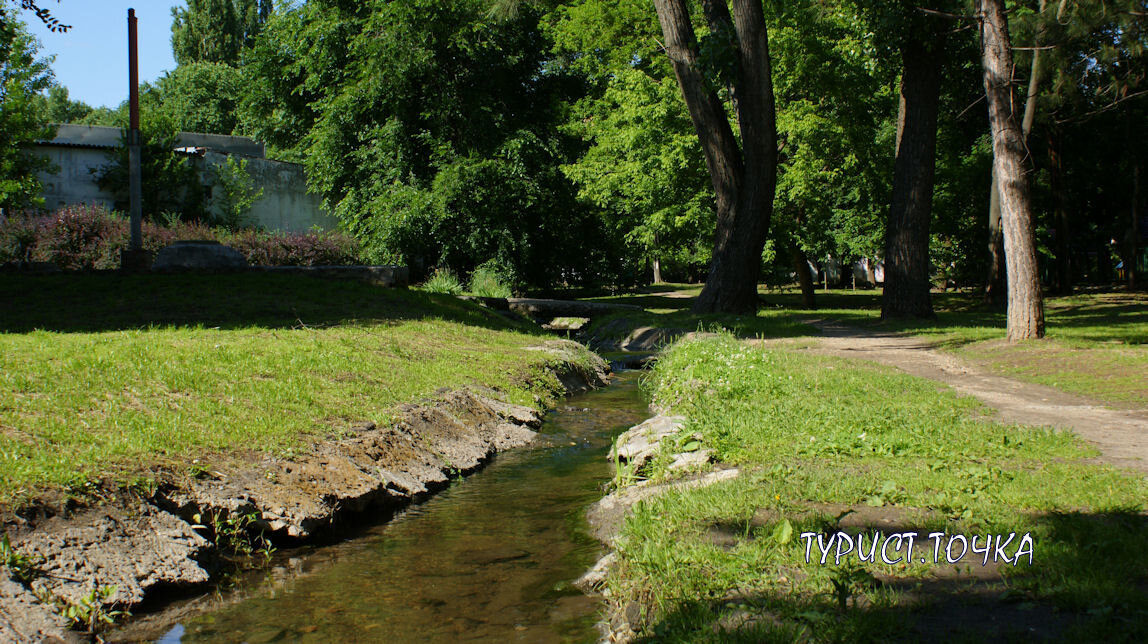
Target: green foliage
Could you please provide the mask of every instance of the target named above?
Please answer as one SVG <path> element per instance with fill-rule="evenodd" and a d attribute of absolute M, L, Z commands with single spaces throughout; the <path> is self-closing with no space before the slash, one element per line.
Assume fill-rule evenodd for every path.
<path fill-rule="evenodd" d="M 572 119 L 568 127 L 591 145 L 576 162 L 562 167 L 564 172 L 579 185 L 579 197 L 605 210 L 611 238 L 624 240 L 624 250 L 640 271 L 655 259 L 661 260 L 663 273 L 671 277 L 702 276 L 709 263 L 714 225 L 713 193 L 701 150 L 676 84 L 665 78 L 657 79 L 637 69 L 621 69 L 609 79 L 601 98 L 583 103 L 587 112 Z"/>
<path fill-rule="evenodd" d="M 232 156 L 228 156 L 225 162 L 212 165 L 210 171 L 215 180 L 215 191 L 212 198 L 217 220 L 224 226 L 231 230 L 236 230 L 245 226 L 247 216 L 253 205 L 263 197 L 264 188 L 254 188 L 254 181 L 247 169 L 248 160 Z"/>
<path fill-rule="evenodd" d="M 38 94 L 51 85 L 52 77 L 49 60 L 36 58 L 40 46 L 20 21 L 8 19 L 0 12 L 0 211 L 4 211 L 42 205 L 41 185 L 36 173 L 51 169 L 50 161 L 31 152 L 29 148 L 34 141 L 54 137 L 54 129 L 49 126 L 47 116 L 40 108 L 42 100 Z"/>
<path fill-rule="evenodd" d="M 54 85 L 48 88 L 46 96 L 42 94 L 38 97 L 40 106 L 36 108 L 46 115 L 48 122 L 64 124 L 80 122 L 92 113 L 93 108 L 82 101 L 74 101 L 70 99 L 68 88 L 58 85 Z"/>
<path fill-rule="evenodd" d="M 423 290 L 431 293 L 435 293 L 447 295 L 460 295 L 463 291 L 463 286 L 455 274 L 449 268 L 441 268 L 436 270 L 432 276 L 422 285 Z"/>
<path fill-rule="evenodd" d="M 513 293 L 507 275 L 508 271 L 493 261 L 488 261 L 475 269 L 470 278 L 468 289 L 471 294 L 481 297 L 502 298 L 512 297 Z"/>
<path fill-rule="evenodd" d="M 170 120 L 178 131 L 220 134 L 232 134 L 238 127 L 238 106 L 245 90 L 244 80 L 239 70 L 225 63 L 205 62 L 183 63 L 159 79 L 154 86 L 153 107 Z"/>
<path fill-rule="evenodd" d="M 272 0 L 188 0 L 188 7 L 172 7 L 172 46 L 175 59 L 179 65 L 207 62 L 233 65 L 238 63 L 243 49 L 251 46 L 272 12 Z"/>
<path fill-rule="evenodd" d="M 249 65 L 256 90 L 245 106 L 245 122 L 270 121 L 253 127 L 264 130 L 277 145 L 304 134 L 287 155 L 303 158 L 312 186 L 349 231 L 364 241 L 374 258 L 408 264 L 417 276 L 429 266 L 448 266 L 461 275 L 490 258 L 510 268 L 522 284 L 541 285 L 589 279 L 591 265 L 603 256 L 594 213 L 575 206 L 572 187 L 556 167 L 569 157 L 567 141 L 553 131 L 558 103 L 570 85 L 568 77 L 549 71 L 537 11 L 527 6 L 506 20 L 490 19 L 481 0 L 420 1 L 404 3 L 308 3 L 280 13 L 257 44 Z"/>
<path fill-rule="evenodd" d="M 141 148 L 142 210 L 145 217 L 152 217 L 164 212 L 179 211 L 186 220 L 201 219 L 205 214 L 203 191 L 198 172 L 188 156 L 175 152 L 179 131 L 169 117 L 157 111 L 141 109 L 141 132 L 143 143 Z M 119 146 L 108 152 L 108 164 L 96 173 L 95 181 L 100 188 L 113 194 L 115 210 L 129 211 L 129 154 L 125 134 Z"/>

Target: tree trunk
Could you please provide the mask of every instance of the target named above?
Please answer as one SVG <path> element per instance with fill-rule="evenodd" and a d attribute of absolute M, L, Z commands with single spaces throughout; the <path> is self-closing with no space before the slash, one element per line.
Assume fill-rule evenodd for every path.
<path fill-rule="evenodd" d="M 790 242 L 789 247 L 789 253 L 799 282 L 804 308 L 812 310 L 816 309 L 815 289 L 806 254 L 798 247 L 796 243 Z"/>
<path fill-rule="evenodd" d="M 1043 297 L 1039 278 L 1031 208 L 1030 189 L 1024 166 L 1026 151 L 1021 124 L 1014 111 L 1015 97 L 1012 87 L 1013 65 L 1004 0 L 979 0 L 984 78 L 993 141 L 994 161 L 1000 193 L 1008 288 L 1007 338 L 1011 341 L 1044 337 L 1044 316 Z"/>
<path fill-rule="evenodd" d="M 652 261 L 653 277 L 653 284 L 659 284 L 663 283 L 660 267 L 660 263 L 659 258 L 655 256 Z"/>
<path fill-rule="evenodd" d="M 1056 254 L 1057 289 L 1063 295 L 1071 294 L 1073 287 L 1071 252 L 1069 242 L 1068 201 L 1065 193 L 1062 162 L 1060 150 L 1060 138 L 1053 128 L 1047 133 L 1050 179 L 1050 188 L 1052 195 L 1054 211 Z"/>
<path fill-rule="evenodd" d="M 773 203 L 776 180 L 776 128 L 767 33 L 760 0 L 733 0 L 732 20 L 725 0 L 705 0 L 705 13 L 712 26 L 723 22 L 735 39 L 738 72 L 730 90 L 737 98 L 735 105 L 741 136 L 740 150 L 722 104 L 697 67 L 698 47 L 685 0 L 654 0 L 665 41 L 665 46 L 702 147 L 716 196 L 717 222 L 713 256 L 704 288 L 693 306 L 696 312 L 752 313 L 757 307 L 757 281 Z"/>
<path fill-rule="evenodd" d="M 925 318 L 935 318 L 930 297 L 929 252 L 929 234 L 935 170 L 937 118 L 939 106 L 941 72 L 944 61 L 944 38 L 940 36 L 934 39 L 913 39 L 902 47 L 903 70 L 902 75 L 892 201 L 886 233 L 885 262 L 885 281 L 882 302 L 882 318 L 914 316 Z"/>
<path fill-rule="evenodd" d="M 1006 272 L 1004 246 L 1000 215 L 1000 196 L 995 164 L 991 176 L 989 219 L 989 239 L 990 263 L 988 279 L 986 284 L 985 303 L 995 304 L 1000 302 L 1002 293 L 1006 290 L 1005 277 Z M 1031 68 L 1022 124 L 1023 141 L 1027 142 L 1034 122 L 1040 83 L 1040 74 L 1041 46 L 1045 41 L 1046 28 L 1041 24 L 1038 28 L 1035 39 Z M 1065 12 L 1067 0 L 1060 0 L 1058 11 L 1058 18 Z M 1047 0 L 1039 0 L 1039 14 L 1043 17 L 1047 4 Z"/>

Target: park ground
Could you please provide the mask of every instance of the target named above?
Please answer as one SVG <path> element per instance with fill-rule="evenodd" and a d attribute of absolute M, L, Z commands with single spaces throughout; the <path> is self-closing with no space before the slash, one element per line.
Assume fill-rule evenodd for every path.
<path fill-rule="evenodd" d="M 800 310 L 796 294 L 762 291 L 767 306 L 753 319 L 698 318 L 687 311 L 696 288 L 672 286 L 608 299 L 643 304 L 646 314 L 593 323 L 603 334 L 619 336 L 645 326 L 712 332 L 691 335 L 665 348 L 646 385 L 659 411 L 687 419 L 681 434 L 662 441 L 662 455 L 637 472 L 623 471 L 617 485 L 665 485 L 669 491 L 636 506 L 613 543 L 618 560 L 606 582 L 611 604 L 640 638 L 656 641 L 808 641 L 1064 639 L 1143 641 L 1148 620 L 1148 518 L 1145 514 L 1148 416 L 1148 298 L 1141 294 L 1095 292 L 1048 300 L 1048 340 L 1021 344 L 1004 343 L 1003 311 L 983 308 L 971 294 L 936 294 L 937 322 L 880 322 L 878 292 L 818 292 L 820 311 Z M 828 536 L 839 529 L 854 534 L 913 532 L 929 544 L 924 558 L 890 565 L 849 556 L 820 565 L 817 543 L 807 564 L 805 532 Z M 1031 535 L 1034 556 L 1016 558 L 1017 539 L 1000 556 L 953 552 L 933 562 L 931 532 L 955 535 Z M 672 454 L 685 450 L 713 449 L 715 469 L 738 467 L 739 476 L 700 488 L 670 488 Z"/>
<path fill-rule="evenodd" d="M 716 468 L 738 467 L 740 476 L 706 488 L 672 491 L 635 508 L 614 545 L 620 560 L 608 580 L 611 602 L 629 615 L 641 637 L 666 641 L 803 639 L 817 641 L 1005 636 L 1144 638 L 1148 615 L 1147 485 L 1135 459 L 1086 434 L 1024 422 L 1035 408 L 999 409 L 960 387 L 974 378 L 996 391 L 1008 384 L 1016 400 L 1073 408 L 1102 427 L 1119 416 L 1142 428 L 1148 389 L 1148 298 L 1141 294 L 1092 292 L 1048 300 L 1049 339 L 1020 345 L 1003 343 L 1003 311 L 982 308 L 971 294 L 936 294 L 937 322 L 880 322 L 877 292 L 819 292 L 820 310 L 801 310 L 797 294 L 763 290 L 764 306 L 757 316 L 695 316 L 687 310 L 697 287 L 673 285 L 596 299 L 642 305 L 646 311 L 592 321 L 588 332 L 600 341 L 627 335 L 639 326 L 700 332 L 666 347 L 645 383 L 657 409 L 687 418 L 684 433 L 665 443 L 665 451 L 712 449 Z M 347 436 L 364 421 L 386 424 L 403 404 L 468 384 L 496 388 L 508 402 L 538 407 L 556 399 L 561 386 L 546 370 L 553 358 L 534 349 L 550 335 L 455 298 L 355 283 L 270 275 L 124 277 L 92 275 L 2 277 L 0 338 L 0 504 L 9 510 L 28 503 L 97 502 L 110 490 L 134 489 L 145 495 L 170 476 L 195 475 L 217 464 L 268 454 L 288 457 L 314 442 Z M 805 564 L 802 533 L 874 529 L 955 534 L 1031 534 L 1033 562 L 881 563 L 843 559 L 840 565 Z M 655 458 L 646 469 L 615 480 L 616 485 L 669 481 L 668 458 Z M 1005 552 L 1017 560 L 1017 540 Z"/>

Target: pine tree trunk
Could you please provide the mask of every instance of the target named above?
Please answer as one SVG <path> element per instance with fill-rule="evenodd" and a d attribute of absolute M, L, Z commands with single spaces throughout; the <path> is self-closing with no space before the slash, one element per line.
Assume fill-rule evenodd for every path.
<path fill-rule="evenodd" d="M 717 221 L 713 255 L 706 283 L 693 308 L 698 312 L 753 313 L 758 305 L 757 282 L 772 209 L 776 177 L 776 128 L 767 33 L 760 0 L 733 0 L 733 18 L 724 0 L 706 0 L 706 14 L 711 23 L 725 22 L 736 37 L 737 75 L 732 88 L 741 136 L 740 149 L 722 104 L 697 67 L 697 42 L 685 0 L 654 0 L 665 41 L 665 46 L 705 156 L 716 198 Z"/>
<path fill-rule="evenodd" d="M 1000 194 L 1008 283 L 1007 338 L 1011 341 L 1044 337 L 1044 317 L 1043 296 L 1039 279 L 1028 178 L 1025 173 L 1024 162 L 1026 151 L 1020 119 L 1013 109 L 1016 104 L 1012 89 L 1013 65 L 1004 0 L 979 0 L 984 78 L 993 140 L 994 160 Z"/>
<path fill-rule="evenodd" d="M 807 309 L 816 310 L 815 288 L 809 266 L 807 256 L 796 244 L 791 242 L 789 245 L 789 252 L 793 267 L 796 273 L 802 294 L 803 306 Z"/>
<path fill-rule="evenodd" d="M 984 300 L 988 304 L 998 304 L 1006 288 L 1006 271 L 1003 232 L 1001 227 L 1000 198 L 996 169 L 994 164 L 991 177 L 989 219 L 989 237 L 990 265 Z M 1043 24 L 1037 30 L 1034 44 L 1037 48 L 1033 50 L 1031 68 L 1023 118 L 1021 127 L 1023 139 L 1026 143 L 1033 127 L 1041 78 L 1041 51 L 1039 47 L 1044 43 L 1046 30 Z M 1048 0 L 1039 0 L 1039 14 L 1043 16 Z M 1058 17 L 1064 12 L 1067 0 L 1061 0 L 1059 4 Z"/>
<path fill-rule="evenodd" d="M 885 262 L 885 281 L 882 302 L 882 318 L 897 317 L 935 318 L 930 297 L 929 234 L 935 170 L 937 118 L 939 106 L 941 72 L 944 61 L 944 42 L 942 38 L 909 41 L 902 48 L 903 67 L 892 202 L 886 233 Z"/>

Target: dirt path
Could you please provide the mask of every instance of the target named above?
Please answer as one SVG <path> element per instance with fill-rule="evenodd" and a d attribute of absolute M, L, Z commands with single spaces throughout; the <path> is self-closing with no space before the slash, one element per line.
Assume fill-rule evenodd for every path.
<path fill-rule="evenodd" d="M 1027 383 L 987 372 L 956 357 L 933 349 L 922 339 L 899 334 L 877 332 L 825 321 L 808 321 L 822 332 L 811 352 L 836 356 L 868 360 L 892 366 L 912 375 L 942 382 L 960 394 L 973 396 L 999 411 L 999 419 L 1005 422 L 1069 428 L 1096 446 L 1103 455 L 1097 461 L 1148 473 L 1148 410 L 1113 411 L 1085 398 L 1040 385 Z"/>

